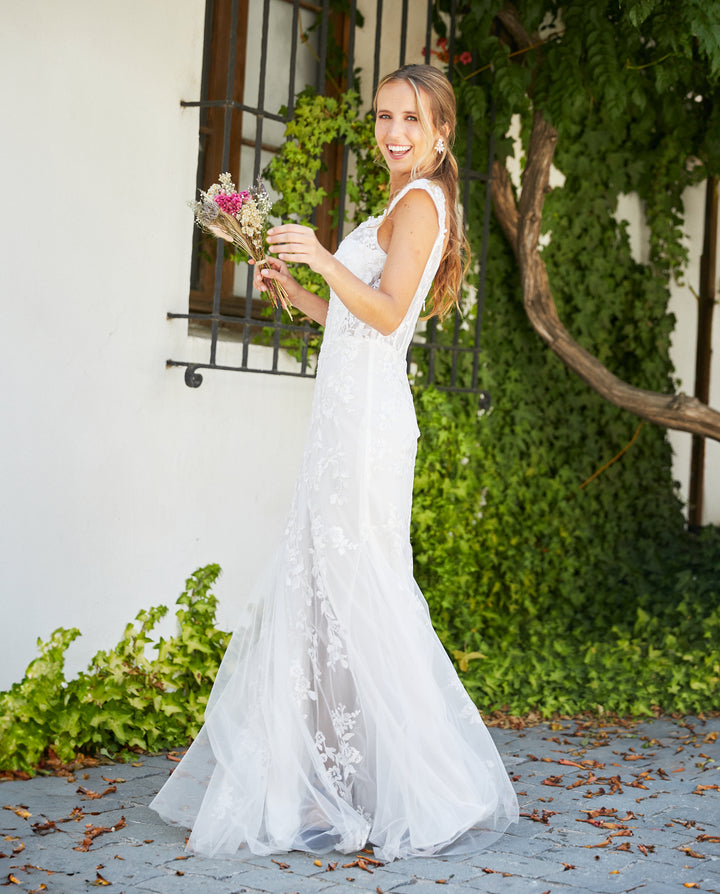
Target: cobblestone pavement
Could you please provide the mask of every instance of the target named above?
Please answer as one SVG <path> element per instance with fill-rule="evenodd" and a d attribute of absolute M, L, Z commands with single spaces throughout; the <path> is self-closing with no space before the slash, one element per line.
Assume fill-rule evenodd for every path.
<path fill-rule="evenodd" d="M 77 771 L 73 778 L 55 776 L 0 783 L 0 884 L 11 890 L 73 894 L 107 886 L 119 894 L 255 894 L 348 894 L 357 890 L 390 894 L 449 894 L 481 892 L 508 894 L 641 891 L 650 894 L 672 894 L 690 889 L 720 893 L 720 719 L 663 719 L 626 726 L 590 726 L 571 721 L 516 730 L 492 729 L 492 733 L 515 784 L 523 818 L 490 849 L 472 855 L 449 858 L 409 859 L 378 866 L 371 854 L 314 856 L 296 852 L 270 858 L 244 853 L 233 859 L 208 859 L 184 853 L 184 831 L 164 825 L 147 806 L 174 765 L 165 755 L 143 758 L 132 764 L 108 764 Z"/>

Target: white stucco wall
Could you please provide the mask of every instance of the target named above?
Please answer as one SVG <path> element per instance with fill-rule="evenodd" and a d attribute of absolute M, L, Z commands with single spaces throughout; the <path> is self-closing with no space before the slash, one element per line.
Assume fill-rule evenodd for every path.
<path fill-rule="evenodd" d="M 185 323 L 166 320 L 166 312 L 187 307 L 192 222 L 184 203 L 194 194 L 197 154 L 197 111 L 180 107 L 179 100 L 198 96 L 202 52 L 204 0 L 130 0 L 115 6 L 88 0 L 5 4 L 0 32 L 0 78 L 8 87 L 0 96 L 4 214 L 0 219 L 3 387 L 0 391 L 0 490 L 3 505 L 0 542 L 0 690 L 17 681 L 36 652 L 35 641 L 61 626 L 78 626 L 84 635 L 70 648 L 68 672 L 80 670 L 97 649 L 111 647 L 140 608 L 161 603 L 172 605 L 190 571 L 212 560 L 222 564 L 220 624 L 228 627 L 279 536 L 300 458 L 313 388 L 312 381 L 238 373 L 207 372 L 201 389 L 187 389 L 180 370 L 166 370 L 165 359 L 205 359 L 206 343 L 187 337 Z M 708 445 L 708 520 L 720 521 L 720 456 L 717 443 Z M 685 354 L 694 319 L 682 310 L 674 358 L 683 379 L 694 361 Z M 683 437 L 677 436 L 678 478 L 683 476 Z M 713 397 L 720 404 L 719 364 L 715 364 Z M 678 292 L 672 300 L 693 305 L 688 292 Z M 236 349 L 222 345 L 223 357 Z"/>
<path fill-rule="evenodd" d="M 688 265 L 681 283 L 671 282 L 669 311 L 675 315 L 676 321 L 671 344 L 671 358 L 675 368 L 676 390 L 690 395 L 694 394 L 697 329 L 697 295 L 700 281 L 700 260 L 703 242 L 705 184 L 701 183 L 687 189 L 683 196 L 685 211 L 684 229 L 689 255 Z M 720 524 L 720 443 L 707 438 L 706 444 L 703 524 Z M 618 217 L 628 221 L 633 255 L 638 262 L 647 263 L 649 256 L 649 236 L 642 205 L 637 195 L 622 196 L 618 208 Z M 680 486 L 680 494 L 686 506 L 689 495 L 690 463 L 692 436 L 688 433 L 670 430 L 668 436 L 674 453 L 673 476 Z M 716 408 L 720 407 L 720 314 L 716 311 L 713 318 L 712 342 L 714 353 L 711 369 L 710 404 Z"/>
<path fill-rule="evenodd" d="M 207 372 L 201 389 L 187 389 L 181 370 L 165 370 L 165 359 L 197 356 L 182 321 L 167 322 L 166 311 L 187 308 L 192 218 L 184 203 L 194 195 L 197 158 L 197 111 L 180 107 L 179 100 L 199 95 L 205 0 L 129 0 L 116 6 L 87 0 L 38 0 L 4 9 L 0 40 L 2 155 L 4 213 L 0 222 L 3 323 L 0 333 L 5 383 L 0 393 L 2 496 L 0 690 L 21 677 L 39 636 L 46 637 L 58 626 L 79 626 L 84 636 L 69 651 L 68 670 L 75 673 L 97 649 L 112 646 L 141 606 L 173 604 L 191 570 L 212 560 L 222 564 L 220 622 L 230 626 L 235 610 L 275 545 L 288 507 L 307 422 L 313 382 L 241 373 Z"/>
<path fill-rule="evenodd" d="M 690 250 L 690 261 L 682 286 L 674 283 L 671 290 L 670 310 L 677 318 L 672 340 L 672 357 L 680 384 L 679 389 L 690 395 L 694 394 L 698 307 L 696 298 L 700 283 L 700 257 L 702 249 L 705 196 L 705 183 L 687 189 L 683 197 L 685 208 L 684 228 Z M 705 481 L 703 511 L 703 523 L 720 524 L 720 443 L 706 438 L 705 451 Z M 687 503 L 689 492 L 690 464 L 692 436 L 682 432 L 670 432 L 670 440 L 674 453 L 674 472 L 683 500 Z M 713 355 L 711 370 L 710 405 L 720 409 L 720 308 L 716 307 L 713 315 L 712 334 Z M 716 267 L 720 273 L 720 257 Z"/>

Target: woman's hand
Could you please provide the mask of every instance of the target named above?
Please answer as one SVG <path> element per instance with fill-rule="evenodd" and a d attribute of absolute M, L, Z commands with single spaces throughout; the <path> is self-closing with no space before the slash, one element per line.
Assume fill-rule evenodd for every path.
<path fill-rule="evenodd" d="M 258 291 L 263 292 L 268 290 L 268 279 L 274 279 L 285 288 L 290 302 L 294 305 L 301 288 L 295 279 L 291 276 L 285 263 L 274 257 L 266 257 L 261 264 L 250 258 L 248 264 L 255 267 L 253 279 L 254 286 Z"/>
<path fill-rule="evenodd" d="M 268 291 L 268 281 L 273 278 L 284 287 L 287 293 L 289 302 L 296 308 L 312 319 L 325 326 L 328 306 L 327 301 L 304 288 L 291 276 L 284 261 L 274 257 L 266 257 L 260 265 L 251 258 L 248 263 L 255 266 L 253 281 L 256 289 L 261 292 Z"/>
<path fill-rule="evenodd" d="M 296 224 L 286 224 L 269 229 L 267 236 L 267 242 L 271 250 L 280 260 L 295 263 L 303 263 L 309 266 L 313 271 L 322 275 L 328 261 L 333 256 L 319 242 L 313 230 L 309 227 Z"/>

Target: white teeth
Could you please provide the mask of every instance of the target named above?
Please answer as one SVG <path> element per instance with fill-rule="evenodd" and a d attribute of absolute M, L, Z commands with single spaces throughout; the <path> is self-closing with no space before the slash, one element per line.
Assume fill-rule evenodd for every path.
<path fill-rule="evenodd" d="M 409 150 L 412 147 L 410 146 L 387 145 L 390 152 L 404 152 Z"/>

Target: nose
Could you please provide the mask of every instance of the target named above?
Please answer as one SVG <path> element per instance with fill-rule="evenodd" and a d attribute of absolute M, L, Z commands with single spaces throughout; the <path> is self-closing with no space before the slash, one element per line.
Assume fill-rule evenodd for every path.
<path fill-rule="evenodd" d="M 403 130 L 402 126 L 402 122 L 394 119 L 391 124 L 388 130 L 388 136 L 389 142 L 397 141 L 396 138 L 402 136 Z"/>

